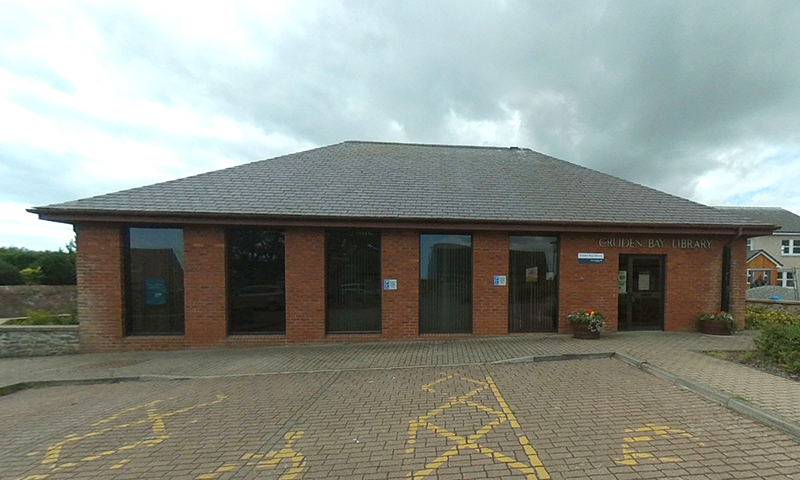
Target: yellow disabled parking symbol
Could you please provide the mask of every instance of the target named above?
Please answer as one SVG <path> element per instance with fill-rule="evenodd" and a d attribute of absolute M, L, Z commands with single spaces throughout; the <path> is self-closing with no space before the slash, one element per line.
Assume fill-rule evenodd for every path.
<path fill-rule="evenodd" d="M 449 459 L 464 451 L 478 452 L 525 475 L 528 480 L 545 480 L 550 478 L 537 453 L 523 432 L 519 423 L 491 377 L 475 379 L 453 373 L 422 386 L 422 390 L 432 394 L 443 393 L 449 396 L 449 401 L 419 417 L 409 421 L 409 436 L 407 454 L 415 453 L 415 446 L 421 429 L 432 432 L 454 444 L 451 448 L 419 470 L 410 472 L 406 476 L 416 480 L 425 478 L 447 463 Z M 464 437 L 455 433 L 444 424 L 445 420 L 437 421 L 436 417 L 453 408 L 461 405 L 473 408 L 489 415 L 492 420 L 476 429 L 474 433 Z M 525 453 L 528 463 L 521 462 L 513 456 L 481 444 L 481 440 L 494 429 L 505 423 L 510 426 L 517 438 L 520 447 Z M 468 385 L 461 394 L 453 394 L 445 390 L 445 386 L 455 385 Z M 478 395 L 487 390 L 491 392 L 493 401 L 478 402 Z"/>
<path fill-rule="evenodd" d="M 677 463 L 683 461 L 679 456 L 662 455 L 655 453 L 654 442 L 660 439 L 684 438 L 689 440 L 698 446 L 706 445 L 700 441 L 692 434 L 682 429 L 671 428 L 670 426 L 649 423 L 642 427 L 625 429 L 625 436 L 622 446 L 622 457 L 615 460 L 618 465 L 635 466 L 644 463 Z"/>

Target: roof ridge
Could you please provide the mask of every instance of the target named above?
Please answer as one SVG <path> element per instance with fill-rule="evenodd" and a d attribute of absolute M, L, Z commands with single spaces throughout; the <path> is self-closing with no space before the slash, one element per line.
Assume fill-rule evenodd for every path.
<path fill-rule="evenodd" d="M 512 146 L 504 147 L 506 146 L 474 145 L 442 144 L 430 143 L 414 143 L 400 142 L 378 141 L 356 140 L 347 140 L 341 143 L 344 144 L 368 144 L 387 145 L 410 146 L 436 147 L 439 148 L 453 148 L 476 149 L 489 149 L 519 151 L 528 151 L 533 152 L 533 150 L 526 147 Z"/>
<path fill-rule="evenodd" d="M 777 207 L 747 206 L 723 205 L 725 206 L 713 206 L 713 208 L 722 209 L 743 209 L 764 210 L 787 210 L 782 207 Z"/>

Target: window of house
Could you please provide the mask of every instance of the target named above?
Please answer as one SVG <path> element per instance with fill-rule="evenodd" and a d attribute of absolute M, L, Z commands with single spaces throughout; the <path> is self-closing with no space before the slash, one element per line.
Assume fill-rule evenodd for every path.
<path fill-rule="evenodd" d="M 795 285 L 795 280 L 792 272 L 778 272 L 778 286 L 793 288 Z"/>
<path fill-rule="evenodd" d="M 748 251 L 753 250 L 752 243 L 752 238 L 748 238 L 746 242 L 746 246 Z"/>
<path fill-rule="evenodd" d="M 184 276 L 183 233 L 182 229 L 170 228 L 126 228 L 125 233 L 124 248 L 126 284 L 126 335 L 167 334 L 184 334 Z"/>
<path fill-rule="evenodd" d="M 786 240 L 782 240 L 781 245 L 781 254 L 787 256 L 796 255 L 800 255 L 800 239 L 790 239 Z"/>
<path fill-rule="evenodd" d="M 228 333 L 233 334 L 281 334 L 286 332 L 285 298 L 285 254 L 284 233 L 280 231 L 258 228 L 231 228 L 226 231 L 228 290 Z"/>
<path fill-rule="evenodd" d="M 747 269 L 747 281 L 750 287 L 755 287 L 768 285 L 772 285 L 771 279 L 771 275 L 772 271 L 768 269 Z"/>
<path fill-rule="evenodd" d="M 326 331 L 330 333 L 381 332 L 381 239 L 379 231 L 363 230 L 331 230 L 326 232 L 325 282 L 326 286 Z"/>

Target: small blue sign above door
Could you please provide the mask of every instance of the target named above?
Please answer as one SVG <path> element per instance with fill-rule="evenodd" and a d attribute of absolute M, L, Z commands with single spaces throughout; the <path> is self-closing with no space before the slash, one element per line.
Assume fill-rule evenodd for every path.
<path fill-rule="evenodd" d="M 578 263 L 604 263 L 604 253 L 578 253 Z"/>

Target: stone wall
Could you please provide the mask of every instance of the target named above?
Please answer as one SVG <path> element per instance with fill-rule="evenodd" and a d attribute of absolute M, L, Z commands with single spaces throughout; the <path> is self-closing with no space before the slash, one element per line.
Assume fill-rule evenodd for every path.
<path fill-rule="evenodd" d="M 77 299 L 77 289 L 75 285 L 62 286 L 28 285 L 17 285 L 13 286 L 0 286 L 0 318 L 24 317 L 27 311 L 34 310 L 41 310 L 53 313 L 68 313 L 76 311 Z"/>
<path fill-rule="evenodd" d="M 800 301 L 775 300 L 747 299 L 746 303 L 748 307 L 751 306 L 757 306 L 765 308 L 768 310 L 779 310 L 794 315 L 800 315 Z"/>
<path fill-rule="evenodd" d="M 0 325 L 0 357 L 13 357 L 57 355 L 77 353 L 78 347 L 79 326 L 10 326 Z"/>

